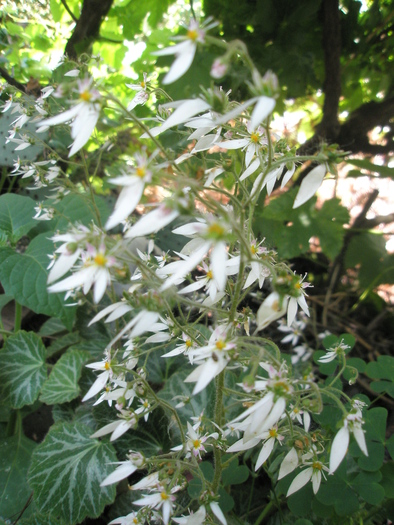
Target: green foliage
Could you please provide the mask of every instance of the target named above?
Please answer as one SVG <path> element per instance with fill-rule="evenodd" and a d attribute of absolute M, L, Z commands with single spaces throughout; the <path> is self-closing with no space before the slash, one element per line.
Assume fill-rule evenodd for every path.
<path fill-rule="evenodd" d="M 34 500 L 39 511 L 54 518 L 67 516 L 70 524 L 79 523 L 87 516 L 98 517 L 106 505 L 112 502 L 115 497 L 115 487 L 100 488 L 100 483 L 109 473 L 112 469 L 110 463 L 117 460 L 112 445 L 90 439 L 91 430 L 80 423 L 70 424 L 64 423 L 53 426 L 46 437 L 43 443 L 37 446 L 33 454 L 29 474 L 29 484 L 34 491 Z"/>
<path fill-rule="evenodd" d="M 27 505 L 31 496 L 31 489 L 26 480 L 27 473 L 30 463 L 32 454 L 36 446 L 34 442 L 22 435 L 23 436 L 14 436 L 0 439 L 0 518 L 5 520 L 17 516 L 23 509 L 24 505 Z M 33 509 L 29 504 L 24 513 L 25 517 L 32 513 Z"/>
<path fill-rule="evenodd" d="M 80 392 L 78 382 L 82 371 L 82 367 L 91 356 L 86 352 L 82 352 L 74 348 L 69 350 L 61 356 L 61 358 L 57 361 L 48 378 L 42 386 L 40 397 L 40 401 L 51 405 L 59 403 L 65 403 L 70 401 L 78 396 Z"/>
<path fill-rule="evenodd" d="M 4 346 L 0 351 L 0 389 L 2 404 L 14 408 L 20 408 L 26 405 L 31 405 L 38 397 L 40 390 L 46 379 L 47 369 L 45 362 L 46 353 L 45 348 L 40 339 L 34 333 L 30 332 L 19 331 L 18 333 L 8 338 Z"/>
<path fill-rule="evenodd" d="M 16 243 L 21 237 L 25 235 L 38 224 L 33 218 L 35 203 L 31 198 L 13 194 L 5 194 L 0 196 L 0 231 L 5 233 L 12 244 Z"/>
<path fill-rule="evenodd" d="M 33 239 L 24 254 L 16 253 L 10 248 L 0 248 L 0 279 L 6 294 L 11 296 L 22 305 L 28 307 L 34 312 L 59 317 L 68 328 L 72 327 L 76 307 L 67 306 L 64 302 L 61 294 L 51 294 L 47 292 L 47 275 L 48 257 L 53 251 L 53 243 L 44 232 Z"/>
<path fill-rule="evenodd" d="M 323 206 L 319 210 L 315 208 L 316 199 L 312 199 L 299 208 L 291 209 L 298 189 L 294 188 L 270 200 L 269 204 L 259 211 L 255 220 L 255 226 L 261 236 L 266 237 L 268 242 L 276 247 L 281 257 L 286 258 L 294 258 L 309 251 L 309 239 L 314 236 L 319 238 L 321 248 L 323 252 L 329 259 L 333 260 L 342 247 L 345 231 L 343 227 L 349 220 L 349 213 L 340 203 L 339 199 L 332 199 L 324 202 Z"/>

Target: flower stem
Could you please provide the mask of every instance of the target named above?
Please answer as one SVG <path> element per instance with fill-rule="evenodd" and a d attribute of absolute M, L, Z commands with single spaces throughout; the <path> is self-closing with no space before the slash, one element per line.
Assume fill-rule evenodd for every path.
<path fill-rule="evenodd" d="M 22 306 L 20 303 L 16 302 L 15 303 L 15 313 L 14 328 L 14 332 L 16 332 L 20 330 L 21 329 L 22 313 Z"/>
<path fill-rule="evenodd" d="M 224 379 L 224 370 L 216 377 L 216 394 L 214 412 L 214 422 L 220 427 L 222 422 L 223 410 L 223 401 Z M 221 477 L 222 469 L 222 451 L 218 447 L 214 447 L 214 468 L 215 466 L 214 478 L 212 484 L 212 492 L 217 493 Z"/>

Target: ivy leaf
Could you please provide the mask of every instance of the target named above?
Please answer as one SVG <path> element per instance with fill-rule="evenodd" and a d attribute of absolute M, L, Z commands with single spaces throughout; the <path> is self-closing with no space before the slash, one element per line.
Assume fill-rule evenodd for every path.
<path fill-rule="evenodd" d="M 44 515 L 40 513 L 35 513 L 28 518 L 23 519 L 19 522 L 18 520 L 18 525 L 69 525 L 64 519 L 60 518 L 52 518 L 47 515 Z"/>
<path fill-rule="evenodd" d="M 22 435 L 20 437 L 14 436 L 0 440 L 0 516 L 6 519 L 19 514 L 29 499 L 32 492 L 26 481 L 26 477 L 29 466 L 32 453 L 37 444 Z M 31 506 L 28 506 L 25 511 L 27 515 L 32 511 Z"/>
<path fill-rule="evenodd" d="M 78 385 L 78 381 L 81 375 L 83 364 L 90 359 L 89 353 L 80 351 L 76 349 L 71 349 L 64 354 L 56 363 L 49 377 L 44 384 L 41 390 L 40 401 L 50 405 L 64 403 L 70 401 L 79 395 L 80 391 Z"/>
<path fill-rule="evenodd" d="M 210 418 L 213 414 L 214 387 L 212 382 L 199 394 L 192 396 L 192 390 L 194 385 L 190 383 L 185 383 L 184 380 L 190 373 L 191 369 L 187 368 L 183 368 L 179 372 L 175 373 L 168 379 L 163 388 L 158 394 L 159 397 L 167 402 L 174 407 L 180 403 L 183 397 L 189 400 L 183 407 L 178 407 L 177 411 L 182 424 L 186 424 L 192 416 L 199 416 L 204 410 L 204 415 Z"/>
<path fill-rule="evenodd" d="M 38 397 L 41 387 L 45 381 L 47 376 L 47 367 L 45 363 L 46 351 L 41 339 L 32 332 L 19 331 L 18 333 L 7 338 L 3 348 L 0 352 L 0 395 L 4 405 L 17 409 L 27 405 L 31 405 Z"/>
<path fill-rule="evenodd" d="M 79 423 L 60 423 L 51 428 L 44 441 L 34 451 L 28 478 L 29 483 L 34 492 L 34 499 L 39 511 L 52 517 L 58 517 L 67 516 L 70 525 L 81 522 L 85 517 L 98 517 L 106 505 L 114 501 L 116 492 L 114 486 L 100 488 L 100 483 L 113 469 L 113 464 L 117 459 L 112 445 L 90 438 L 91 429 Z"/>
<path fill-rule="evenodd" d="M 6 233 L 11 242 L 14 243 L 18 241 L 22 236 L 27 234 L 31 229 L 37 225 L 37 221 L 32 218 L 35 213 L 35 202 L 29 197 L 9 193 L 0 196 L 0 230 Z"/>
<path fill-rule="evenodd" d="M 75 307 L 67 306 L 63 299 L 63 294 L 48 294 L 47 289 L 47 279 L 48 275 L 47 268 L 49 260 L 48 255 L 54 252 L 54 244 L 48 239 L 48 235 L 44 233 L 39 235 L 32 240 L 24 254 L 15 253 L 11 248 L 0 248 L 0 279 L 6 294 L 11 296 L 22 305 L 28 307 L 36 313 L 40 313 L 60 318 L 67 328 L 71 330 L 75 313 Z"/>

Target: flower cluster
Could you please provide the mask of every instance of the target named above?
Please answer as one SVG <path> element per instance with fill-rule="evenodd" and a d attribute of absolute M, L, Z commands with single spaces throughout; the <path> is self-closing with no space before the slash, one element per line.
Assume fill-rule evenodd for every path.
<path fill-rule="evenodd" d="M 270 71 L 262 77 L 248 61 L 251 75 L 250 98 L 239 103 L 218 87 L 207 89 L 195 98 L 165 103 L 158 107 L 152 128 L 142 124 L 137 150 L 120 167 L 118 160 L 106 182 L 113 192 L 119 190 L 113 209 L 99 225 L 78 224 L 50 237 L 56 246 L 49 265 L 48 292 L 65 293 L 81 302 L 91 293 L 95 307 L 108 292 L 108 303 L 91 318 L 90 325 L 101 322 L 110 336 L 103 349 L 103 358 L 87 365 L 97 376 L 84 394 L 83 402 L 107 403 L 115 415 L 112 421 L 92 433 L 92 439 L 110 435 L 111 441 L 152 422 L 151 413 L 161 406 L 169 417 L 168 434 L 175 444 L 149 457 L 133 449 L 101 483 L 102 488 L 129 478 L 137 481 L 129 488 L 143 492 L 132 501 L 138 509 L 113 520 L 111 524 L 129 525 L 157 522 L 199 525 L 214 519 L 227 525 L 219 494 L 224 458 L 249 450 L 255 472 L 272 464 L 280 479 L 300 468 L 286 492 L 289 496 L 310 482 L 316 494 L 327 472 L 334 473 L 346 454 L 351 433 L 363 453 L 368 456 L 360 402 L 353 402 L 333 440 L 329 432 L 314 432 L 313 414 L 321 410 L 320 387 L 311 367 L 302 376 L 296 363 L 308 363 L 312 352 L 303 335 L 309 316 L 306 290 L 312 285 L 282 261 L 257 230 L 254 214 L 262 197 L 288 185 L 301 162 L 284 140 L 271 131 L 270 122 L 279 94 L 277 79 Z M 89 143 L 109 97 L 91 78 L 71 69 L 62 85 L 46 90 L 37 104 L 39 133 L 59 125 L 68 125 L 71 137 L 69 158 L 82 150 Z M 156 51 L 155 56 L 176 56 L 162 83 L 174 83 L 189 69 L 199 48 L 216 41 L 207 34 L 217 23 L 191 21 L 176 44 Z M 54 160 L 23 163 L 17 158 L 12 175 L 34 179 L 37 188 L 66 178 Z M 322 153 L 317 164 L 302 181 L 292 207 L 301 206 L 315 194 L 327 171 L 328 159 Z M 149 100 L 153 89 L 145 74 L 141 83 L 126 85 L 136 93 L 126 105 L 119 103 L 125 121 Z M 30 117 L 19 103 L 10 99 L 2 109 L 17 114 L 8 140 L 18 143 L 16 151 L 28 146 L 15 136 Z M 165 378 L 175 363 L 179 370 L 177 391 L 150 382 L 152 355 L 156 360 L 155 368 L 165 368 Z M 279 321 L 279 331 L 285 334 L 281 343 L 294 345 L 294 354 L 286 361 L 269 337 L 273 321 Z M 225 74 L 233 57 L 241 53 L 236 43 L 211 67 L 214 79 Z M 184 139 L 181 148 L 177 141 L 167 148 L 159 137 L 170 129 L 176 132 L 179 127 Z M 318 361 L 325 364 L 340 356 L 344 359 L 347 347 L 342 341 Z M 45 104 L 48 96 L 67 101 L 58 114 L 48 115 Z M 50 219 L 57 210 L 45 204 L 37 206 L 36 219 Z M 209 463 L 213 455 L 214 476 L 205 476 L 200 466 L 204 458 Z M 195 412 L 195 399 L 211 399 L 202 411 Z M 185 489 L 191 481 L 202 490 L 198 495 Z M 148 202 L 147 195 L 158 189 L 154 202 Z M 56 194 L 68 191 L 66 183 Z M 222 178 L 232 179 L 231 185 L 223 183 Z M 198 177 L 192 170 L 199 165 Z"/>

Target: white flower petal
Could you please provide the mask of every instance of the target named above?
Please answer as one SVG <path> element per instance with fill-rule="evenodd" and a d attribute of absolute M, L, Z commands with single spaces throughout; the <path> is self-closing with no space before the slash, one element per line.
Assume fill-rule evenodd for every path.
<path fill-rule="evenodd" d="M 314 468 L 310 467 L 301 472 L 295 477 L 290 486 L 287 493 L 287 497 L 299 490 L 308 483 L 308 482 L 311 478 L 313 473 L 313 469 Z"/>
<path fill-rule="evenodd" d="M 319 165 L 312 170 L 302 181 L 300 187 L 293 205 L 293 209 L 298 207 L 305 203 L 314 195 L 321 185 L 327 170 L 325 165 Z"/>
<path fill-rule="evenodd" d="M 273 438 L 269 438 L 264 444 L 259 454 L 257 461 L 256 460 L 255 471 L 256 471 L 262 466 L 267 459 L 271 453 L 273 449 L 275 444 L 275 439 Z"/>
<path fill-rule="evenodd" d="M 283 460 L 279 471 L 278 480 L 282 479 L 284 477 L 295 470 L 295 469 L 298 465 L 299 461 L 297 452 L 295 448 L 292 448 L 287 454 Z"/>
<path fill-rule="evenodd" d="M 342 427 L 338 432 L 335 437 L 332 444 L 331 448 L 330 459 L 330 464 L 329 468 L 331 475 L 337 469 L 344 458 L 346 454 L 348 448 L 349 442 L 349 431 L 348 427 Z"/>
<path fill-rule="evenodd" d="M 138 468 L 130 461 L 125 461 L 120 464 L 116 469 L 116 470 L 106 477 L 100 484 L 101 487 L 107 486 L 126 478 L 135 472 Z"/>
<path fill-rule="evenodd" d="M 272 112 L 276 104 L 275 99 L 266 96 L 258 97 L 258 101 L 252 113 L 251 117 L 250 124 L 249 123 L 251 129 L 256 129 L 260 123 L 268 117 Z"/>
<path fill-rule="evenodd" d="M 227 522 L 225 517 L 218 503 L 216 502 L 211 502 L 210 505 L 210 507 L 213 513 L 216 517 L 222 524 L 223 525 L 227 525 Z"/>

